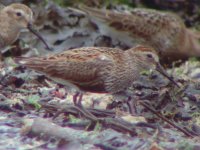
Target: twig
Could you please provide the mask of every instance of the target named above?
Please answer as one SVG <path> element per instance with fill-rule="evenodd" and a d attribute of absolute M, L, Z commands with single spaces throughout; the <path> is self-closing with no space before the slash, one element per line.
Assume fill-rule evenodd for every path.
<path fill-rule="evenodd" d="M 133 136 L 136 136 L 137 134 L 136 130 L 135 129 L 135 125 L 129 123 L 122 120 L 121 120 L 114 118 L 107 118 L 103 119 L 99 118 L 100 122 L 104 125 L 110 127 L 115 130 L 119 131 L 123 132 L 121 131 L 127 132 Z"/>
<path fill-rule="evenodd" d="M 49 120 L 41 118 L 36 118 L 34 119 L 25 119 L 24 122 L 25 126 L 23 127 L 21 132 L 22 134 L 26 134 L 36 136 L 44 137 L 45 139 L 50 137 L 54 137 L 58 139 L 63 139 L 67 141 L 71 141 L 80 139 L 80 135 L 87 133 L 84 131 L 77 130 L 67 127 L 62 127 L 57 125 Z"/>
<path fill-rule="evenodd" d="M 29 23 L 28 28 L 37 38 L 38 36 L 38 39 L 42 41 L 42 42 L 46 47 L 47 50 L 52 51 L 53 51 L 53 48 L 50 48 L 49 46 L 40 34 L 33 28 L 31 24 L 30 25 Z"/>
<path fill-rule="evenodd" d="M 95 122 L 99 121 L 97 117 L 96 117 L 88 111 L 86 109 L 77 107 L 78 106 L 73 106 L 67 107 L 66 105 L 66 107 L 62 109 L 59 111 L 57 111 L 53 118 L 54 119 L 59 115 L 64 112 L 70 108 L 71 109 L 73 109 L 77 112 L 79 112 L 83 115 L 88 119 Z"/>
<path fill-rule="evenodd" d="M 64 108 L 58 108 L 58 106 L 54 105 L 47 104 L 39 102 L 42 106 L 47 108 L 49 111 L 49 108 L 56 110 L 61 109 L 61 111 L 60 111 L 55 114 L 53 119 L 55 119 L 60 113 L 64 113 L 65 112 L 77 115 L 79 113 L 80 113 L 86 118 L 94 122 L 98 122 L 102 124 L 106 127 L 109 127 L 115 130 L 122 132 L 127 132 L 131 134 L 133 136 L 137 135 L 136 131 L 135 130 L 135 125 L 132 124 L 128 122 L 126 122 L 120 119 L 112 118 L 114 114 L 110 112 L 109 114 L 107 110 L 104 111 L 109 115 L 105 116 L 107 114 L 105 113 L 104 112 L 104 117 L 99 118 L 94 115 L 97 115 L 104 110 L 92 109 L 87 109 L 87 111 L 84 111 L 86 110 L 73 105 L 64 106 Z"/>
<path fill-rule="evenodd" d="M 145 102 L 141 102 L 140 100 L 139 104 L 140 104 L 152 112 L 160 118 L 172 126 L 178 130 L 182 132 L 187 136 L 194 137 L 194 136 L 187 131 L 176 125 L 172 122 L 160 114 L 156 112 L 157 111 L 147 105 Z"/>

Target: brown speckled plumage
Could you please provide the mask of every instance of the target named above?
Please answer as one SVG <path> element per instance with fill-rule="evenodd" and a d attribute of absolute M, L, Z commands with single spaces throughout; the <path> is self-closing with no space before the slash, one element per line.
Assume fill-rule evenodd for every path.
<path fill-rule="evenodd" d="M 131 37 L 138 41 L 142 44 L 149 45 L 156 49 L 164 58 L 170 57 L 172 59 L 176 59 L 193 56 L 200 56 L 200 45 L 198 41 L 200 37 L 200 33 L 196 31 L 196 32 L 186 28 L 181 18 L 174 14 L 166 12 L 162 12 L 149 9 L 140 9 L 142 8 L 133 9 L 130 14 L 110 11 L 108 10 L 103 10 L 92 8 L 85 6 L 80 6 L 80 9 L 89 14 L 93 17 L 103 22 L 112 28 L 120 31 L 129 33 Z"/>
<path fill-rule="evenodd" d="M 159 61 L 158 57 L 152 48 L 142 46 L 138 46 L 125 51 L 116 48 L 96 47 L 88 47 L 75 49 L 66 51 L 62 53 L 52 55 L 44 57 L 38 57 L 26 58 L 22 57 L 16 58 L 16 62 L 22 65 L 40 72 L 46 75 L 50 78 L 62 84 L 67 85 L 70 83 L 77 86 L 82 90 L 92 92 L 102 92 L 115 93 L 120 92 L 131 85 L 133 81 L 137 80 L 139 77 L 141 72 L 151 69 L 156 69 Z"/>

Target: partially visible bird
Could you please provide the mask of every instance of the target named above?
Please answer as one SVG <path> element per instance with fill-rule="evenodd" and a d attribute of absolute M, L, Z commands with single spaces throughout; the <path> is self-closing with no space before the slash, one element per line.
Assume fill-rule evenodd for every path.
<path fill-rule="evenodd" d="M 13 43 L 18 37 L 21 30 L 27 28 L 29 24 L 32 24 L 33 20 L 33 13 L 31 9 L 27 6 L 22 4 L 15 3 L 1 9 L 0 12 L 0 26 L 1 30 L 0 35 L 0 49 L 4 48 L 9 45 Z"/>
<path fill-rule="evenodd" d="M 160 53 L 161 59 L 166 59 L 175 60 L 183 58 L 187 58 L 191 56 L 200 56 L 200 45 L 198 40 L 200 39 L 200 33 L 187 28 L 181 18 L 175 14 L 148 9 L 136 8 L 129 12 L 131 13 L 124 13 L 97 9 L 81 5 L 79 9 L 87 13 L 98 23 L 103 23 L 110 27 L 109 29 L 102 28 L 102 32 L 109 32 L 113 29 L 121 34 L 116 36 L 120 39 L 118 40 L 124 40 L 124 34 L 126 34 L 133 39 L 132 40 L 126 39 L 125 42 L 129 41 L 130 46 L 133 47 L 133 42 L 131 41 L 136 41 L 141 44 L 147 44 L 153 47 L 156 51 Z"/>
<path fill-rule="evenodd" d="M 73 85 L 77 90 L 99 93 L 107 93 L 116 94 L 124 91 L 127 87 L 131 86 L 134 81 L 138 80 L 140 76 L 143 71 L 147 71 L 151 69 L 158 71 L 166 77 L 171 81 L 178 86 L 176 82 L 171 78 L 167 74 L 162 68 L 159 63 L 159 59 L 157 55 L 152 48 L 142 46 L 138 46 L 125 51 L 116 48 L 98 47 L 86 47 L 75 49 L 69 50 L 58 54 L 54 54 L 49 56 L 39 57 L 29 57 L 31 58 L 21 57 L 15 58 L 16 63 L 20 64 L 29 68 L 37 71 L 45 75 L 58 83 L 69 86 Z"/>
<path fill-rule="evenodd" d="M 33 18 L 33 13 L 31 9 L 27 6 L 23 4 L 17 3 L 13 3 L 9 5 L 1 8 L 0 13 L 0 30 L 1 28 L 0 37 L 0 49 L 2 49 L 16 41 L 22 29 L 28 29 L 39 38 L 40 38 L 47 47 L 48 48 L 49 48 L 47 44 L 46 44 L 41 36 L 32 28 Z"/>

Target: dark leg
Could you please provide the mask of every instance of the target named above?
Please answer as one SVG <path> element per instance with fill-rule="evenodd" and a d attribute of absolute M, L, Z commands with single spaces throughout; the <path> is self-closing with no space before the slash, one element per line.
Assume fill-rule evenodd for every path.
<path fill-rule="evenodd" d="M 130 95 L 127 100 L 127 106 L 128 104 L 130 114 L 134 115 L 137 114 L 137 109 L 134 102 L 133 101 L 132 97 Z"/>
<path fill-rule="evenodd" d="M 82 103 L 83 94 L 81 93 L 79 94 L 79 98 L 77 104 L 77 105 L 82 107 L 81 101 Z"/>
<path fill-rule="evenodd" d="M 76 108 L 77 106 L 77 108 L 86 118 L 90 118 L 93 122 L 94 121 L 98 120 L 95 116 L 82 106 L 81 102 L 83 97 L 83 96 L 82 92 L 75 92 L 77 93 L 73 96 L 73 101 Z"/>
<path fill-rule="evenodd" d="M 82 102 L 83 94 L 80 92 L 76 92 L 74 96 L 73 94 L 73 101 L 75 106 L 81 106 L 82 108 L 81 100 Z"/>
<path fill-rule="evenodd" d="M 77 100 L 80 93 L 78 92 L 76 92 L 74 96 L 73 94 L 73 101 L 74 105 L 77 105 Z"/>

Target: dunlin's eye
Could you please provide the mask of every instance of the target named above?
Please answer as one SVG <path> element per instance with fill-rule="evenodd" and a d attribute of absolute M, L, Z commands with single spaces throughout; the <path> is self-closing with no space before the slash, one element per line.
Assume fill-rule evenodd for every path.
<path fill-rule="evenodd" d="M 147 54 L 148 59 L 149 58 L 153 58 L 154 57 L 150 54 Z"/>
<path fill-rule="evenodd" d="M 21 15 L 22 17 L 22 13 L 20 12 L 16 12 L 16 15 L 20 17 Z"/>

